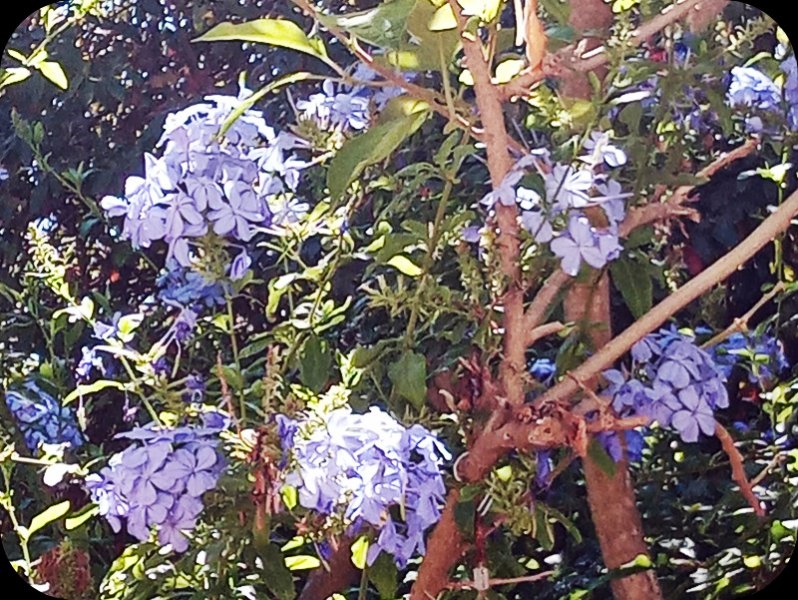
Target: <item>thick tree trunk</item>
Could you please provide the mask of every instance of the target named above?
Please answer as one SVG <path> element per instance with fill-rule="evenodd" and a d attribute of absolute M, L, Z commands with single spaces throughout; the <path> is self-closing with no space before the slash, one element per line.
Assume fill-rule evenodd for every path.
<path fill-rule="evenodd" d="M 583 462 L 589 505 L 605 565 L 610 569 L 618 568 L 641 554 L 648 556 L 640 514 L 636 506 L 634 490 L 625 458 L 617 464 L 614 475 L 607 474 L 589 455 Z M 612 339 L 609 277 L 606 273 L 588 283 L 575 285 L 567 293 L 564 307 L 566 320 L 584 323 L 587 327 L 594 349 L 598 350 Z M 614 580 L 611 585 L 615 597 L 619 600 L 655 600 L 663 597 L 653 570 L 636 574 Z M 612 21 L 611 9 L 601 0 L 577 0 L 571 2 L 571 24 L 577 32 L 606 29 Z M 582 73 L 570 73 L 563 82 L 562 91 L 565 96 L 576 98 L 589 98 L 591 92 L 588 77 Z M 598 45 L 599 41 L 595 39 L 589 47 Z"/>
<path fill-rule="evenodd" d="M 614 475 L 609 475 L 589 456 L 583 460 L 583 465 L 590 509 L 605 564 L 609 569 L 615 569 L 641 555 L 648 555 L 640 514 L 636 506 L 634 490 L 626 461 L 617 462 Z M 591 338 L 596 348 L 601 348 L 611 337 L 610 325 L 609 278 L 605 275 L 595 281 L 595 287 L 590 283 L 577 285 L 569 290 L 565 303 L 566 318 L 570 321 L 581 321 L 590 327 Z M 655 600 L 662 597 L 654 571 L 647 571 L 612 581 L 612 590 L 617 600 Z"/>

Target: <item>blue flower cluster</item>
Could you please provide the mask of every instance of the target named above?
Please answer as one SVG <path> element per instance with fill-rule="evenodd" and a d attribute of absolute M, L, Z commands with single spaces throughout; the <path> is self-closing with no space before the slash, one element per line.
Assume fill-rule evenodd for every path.
<path fill-rule="evenodd" d="M 576 276 L 583 263 L 598 269 L 620 256 L 621 250 L 617 228 L 625 216 L 624 198 L 630 195 L 622 193 L 620 184 L 608 176 L 607 170 L 625 165 L 627 158 L 623 151 L 612 144 L 607 132 L 594 132 L 584 145 L 587 154 L 580 157 L 580 164 L 576 166 L 550 162 L 547 150 L 537 150 L 518 162 L 499 186 L 481 199 L 480 203 L 491 210 L 497 202 L 507 206 L 518 205 L 520 212 L 520 223 L 539 244 L 549 244 L 551 251 L 561 259 L 561 268 L 571 276 Z M 545 201 L 539 192 L 518 185 L 530 166 L 534 167 L 543 179 L 545 191 Z M 602 206 L 607 218 L 607 227 L 594 226 L 582 210 L 591 206 Z M 564 220 L 565 229 L 556 231 L 556 222 Z"/>
<path fill-rule="evenodd" d="M 355 414 L 348 408 L 341 408 L 324 415 L 321 423 L 317 416 L 298 422 L 282 417 L 278 422 L 278 431 L 283 449 L 287 456 L 285 483 L 298 489 L 299 505 L 322 514 L 342 516 L 350 525 L 350 531 L 355 533 L 368 525 L 378 531 L 377 539 L 369 548 L 367 563 L 372 565 L 381 551 L 392 555 L 397 565 L 402 569 L 412 556 L 425 553 L 424 532 L 439 519 L 445 495 L 442 464 L 451 457 L 439 440 L 424 427 L 417 425 L 406 428 L 381 409 L 373 408 L 366 414 Z"/>
<path fill-rule="evenodd" d="M 786 77 L 784 83 L 784 95 L 789 107 L 787 117 L 789 126 L 793 131 L 798 130 L 798 64 L 794 55 L 791 55 L 781 62 L 780 67 Z"/>
<path fill-rule="evenodd" d="M 322 85 L 321 91 L 312 95 L 306 100 L 297 101 L 297 108 L 300 112 L 300 119 L 313 120 L 321 130 L 349 130 L 360 131 L 369 127 L 371 120 L 371 107 L 378 111 L 382 110 L 391 99 L 402 94 L 402 89 L 397 87 L 382 87 L 377 89 L 361 84 L 352 85 L 342 84 L 338 85 L 327 79 Z M 359 82 L 372 82 L 378 75 L 366 65 L 360 64 L 353 73 L 353 79 Z"/>
<path fill-rule="evenodd" d="M 646 416 L 678 432 L 684 442 L 696 442 L 700 434 L 713 435 L 715 430 L 714 410 L 728 407 L 728 395 L 725 385 L 726 377 L 721 368 L 716 365 L 711 355 L 697 346 L 694 337 L 671 329 L 664 329 L 647 336 L 633 347 L 631 352 L 633 363 L 631 376 L 616 370 L 605 371 L 604 375 L 610 384 L 607 390 L 613 397 L 613 407 L 620 417 Z"/>
<path fill-rule="evenodd" d="M 736 67 L 731 68 L 731 80 L 727 93 L 727 101 L 732 108 L 742 106 L 756 108 L 762 110 L 773 110 L 780 106 L 782 97 L 780 88 L 775 82 L 762 72 L 752 67 Z"/>
<path fill-rule="evenodd" d="M 5 401 L 11 413 L 17 421 L 25 442 L 31 451 L 37 450 L 41 444 L 66 444 L 72 448 L 76 448 L 84 444 L 84 439 L 77 425 L 74 413 L 70 408 L 63 406 L 52 396 L 43 390 L 31 379 L 22 384 L 22 390 L 12 389 L 8 390 L 5 395 Z"/>
<path fill-rule="evenodd" d="M 709 351 L 715 363 L 727 378 L 731 376 L 732 369 L 738 365 L 747 370 L 749 382 L 757 385 L 761 388 L 771 382 L 783 371 L 789 367 L 783 348 L 779 340 L 765 332 L 759 333 L 752 332 L 746 333 L 736 332 L 722 342 L 711 347 Z"/>
<path fill-rule="evenodd" d="M 124 518 L 127 531 L 141 541 L 148 540 L 151 526 L 157 526 L 159 543 L 171 545 L 176 552 L 184 552 L 188 547 L 188 540 L 183 532 L 193 530 L 203 509 L 202 494 L 215 487 L 224 466 L 224 460 L 217 448 L 219 430 L 210 428 L 182 427 L 167 430 L 146 425 L 115 437 L 134 440 L 134 444 L 109 459 L 108 465 L 98 473 L 87 476 L 85 485 L 99 508 L 99 514 L 105 517 L 115 532 L 120 532 Z"/>
<path fill-rule="evenodd" d="M 229 127 L 222 140 L 217 139 L 221 128 L 232 112 L 250 94 L 243 91 L 240 97 L 210 96 L 201 102 L 167 116 L 163 134 L 156 147 L 162 149 L 161 158 L 146 153 L 144 177 L 132 176 L 125 182 L 125 198 L 107 196 L 100 202 L 110 217 L 124 216 L 123 234 L 137 248 L 147 248 L 154 241 L 163 239 L 168 245 L 168 257 L 189 268 L 195 258 L 196 240 L 211 231 L 231 241 L 249 242 L 258 228 L 274 224 L 270 202 L 281 203 L 284 196 L 292 196 L 298 184 L 301 171 L 307 164 L 286 151 L 301 145 L 299 138 L 283 132 L 276 134 L 259 111 L 247 110 Z"/>
<path fill-rule="evenodd" d="M 733 107 L 744 107 L 764 112 L 780 112 L 783 108 L 786 100 L 787 113 L 786 117 L 789 128 L 794 131 L 798 129 L 798 67 L 795 56 L 791 54 L 780 62 L 780 68 L 785 76 L 783 86 L 778 83 L 757 69 L 750 67 L 735 67 L 730 71 L 731 79 L 727 95 L 727 103 Z M 749 131 L 758 133 L 763 131 L 764 127 L 761 117 L 755 115 L 749 115 L 746 120 L 746 127 Z"/>
<path fill-rule="evenodd" d="M 164 274 L 158 279 L 157 283 L 160 289 L 159 296 L 162 300 L 198 309 L 203 306 L 210 308 L 215 306 L 224 305 L 225 301 L 225 289 L 223 283 L 208 280 L 204 275 L 196 271 L 171 263 Z"/>

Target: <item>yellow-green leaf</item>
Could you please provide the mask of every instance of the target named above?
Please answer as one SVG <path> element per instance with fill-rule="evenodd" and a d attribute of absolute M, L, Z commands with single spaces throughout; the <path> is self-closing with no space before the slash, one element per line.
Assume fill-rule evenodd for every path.
<path fill-rule="evenodd" d="M 287 48 L 306 53 L 321 59 L 326 59 L 326 52 L 320 44 L 312 42 L 297 24 L 289 20 L 264 18 L 238 24 L 226 22 L 217 25 L 201 36 L 192 40 L 196 42 L 233 41 L 243 41 L 267 44 Z"/>
<path fill-rule="evenodd" d="M 361 536 L 352 544 L 351 551 L 351 556 L 352 562 L 356 568 L 363 570 L 366 565 L 366 561 L 369 545 L 369 541 L 365 536 Z"/>
<path fill-rule="evenodd" d="M 96 505 L 89 505 L 88 509 L 82 511 L 71 517 L 67 517 L 65 520 L 65 526 L 67 530 L 75 529 L 94 516 L 98 514 L 100 508 Z"/>
<path fill-rule="evenodd" d="M 495 79 L 497 83 L 502 84 L 509 82 L 512 79 L 524 68 L 525 61 L 520 59 L 507 59 L 496 66 Z"/>
<path fill-rule="evenodd" d="M 123 390 L 126 388 L 125 384 L 116 381 L 108 380 L 100 380 L 90 384 L 81 384 L 74 390 L 64 398 L 63 403 L 64 405 L 68 404 L 80 396 L 92 394 L 109 387 Z"/>
<path fill-rule="evenodd" d="M 442 31 L 454 29 L 457 27 L 457 22 L 454 13 L 450 4 L 446 3 L 436 10 L 429 22 L 428 27 L 429 31 Z"/>
<path fill-rule="evenodd" d="M 417 277 L 423 273 L 422 269 L 420 268 L 408 258 L 403 255 L 399 254 L 387 261 L 387 264 L 395 268 L 404 274 L 410 277 Z"/>
<path fill-rule="evenodd" d="M 24 81 L 30 76 L 31 72 L 30 70 L 24 67 L 12 67 L 5 70 L 3 74 L 4 76 L 0 81 L 1 86 L 6 86 L 18 83 Z"/>
<path fill-rule="evenodd" d="M 61 89 L 66 90 L 68 87 L 68 79 L 63 69 L 59 63 L 54 61 L 42 61 L 37 66 L 37 67 L 44 77 Z"/>
<path fill-rule="evenodd" d="M 70 501 L 67 500 L 49 507 L 37 515 L 32 519 L 29 527 L 27 533 L 28 538 L 36 532 L 52 522 L 57 520 L 66 515 L 70 508 Z"/>
<path fill-rule="evenodd" d="M 319 559 L 313 556 L 307 555 L 301 555 L 299 556 L 285 557 L 285 565 L 290 571 L 303 570 L 307 570 L 317 568 L 322 565 Z"/>

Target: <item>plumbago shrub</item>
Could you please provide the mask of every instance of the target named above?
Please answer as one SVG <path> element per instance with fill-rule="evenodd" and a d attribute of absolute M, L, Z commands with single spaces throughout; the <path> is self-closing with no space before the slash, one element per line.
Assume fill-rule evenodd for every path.
<path fill-rule="evenodd" d="M 40 591 L 67 598 L 588 598 L 730 597 L 765 587 L 785 564 L 795 545 L 796 264 L 794 147 L 798 144 L 798 67 L 786 34 L 763 13 L 736 2 L 539 2 L 398 0 L 361 7 L 297 0 L 254 21 L 197 19 L 193 48 L 259 46 L 300 60 L 270 62 L 266 82 L 242 75 L 161 113 L 156 135 L 137 133 L 137 168 L 107 172 L 108 192 L 91 197 L 81 187 L 94 176 L 90 162 L 60 174 L 48 158 L 48 113 L 33 121 L 2 96 L 16 136 L 34 151 L 30 164 L 0 179 L 55 176 L 75 205 L 70 214 L 44 212 L 18 232 L 28 247 L 2 296 L 2 537 L 13 567 Z M 119 272 L 77 269 L 87 245 L 99 256 L 118 257 Z M 5 66 L 4 84 L 18 92 L 34 81 Z M 82 219 L 104 236 L 64 234 Z M 27 47 L 10 55 L 28 61 Z"/>

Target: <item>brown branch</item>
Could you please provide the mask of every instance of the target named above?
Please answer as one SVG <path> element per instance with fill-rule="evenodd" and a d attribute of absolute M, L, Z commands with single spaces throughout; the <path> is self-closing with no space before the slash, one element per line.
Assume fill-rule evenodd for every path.
<path fill-rule="evenodd" d="M 497 202 L 495 209 L 499 232 L 496 245 L 503 275 L 507 280 L 507 288 L 502 299 L 503 308 L 504 350 L 500 371 L 506 397 L 511 404 L 520 405 L 524 399 L 523 380 L 522 375 L 525 371 L 525 359 L 523 297 L 521 285 L 519 229 L 517 208 Z M 494 190 L 499 186 L 514 165 L 508 150 L 510 138 L 505 125 L 501 97 L 491 79 L 491 69 L 480 41 L 466 32 L 466 19 L 457 0 L 448 0 L 458 23 L 466 63 L 473 77 L 477 106 L 484 130 L 483 135 L 491 180 Z"/>
<path fill-rule="evenodd" d="M 709 348 L 723 341 L 734 333 L 747 330 L 748 323 L 757 311 L 774 297 L 784 290 L 785 287 L 783 282 L 779 281 L 770 291 L 763 295 L 757 303 L 742 316 L 734 319 L 731 325 L 708 340 L 700 347 L 705 348 Z"/>
<path fill-rule="evenodd" d="M 572 278 L 566 273 L 558 268 L 544 283 L 529 306 L 528 306 L 524 315 L 524 327 L 528 330 L 533 330 L 539 326 L 545 319 L 550 307 L 565 284 L 569 282 Z"/>
<path fill-rule="evenodd" d="M 679 216 L 685 216 L 696 217 L 698 212 L 693 209 L 682 206 L 694 191 L 696 186 L 679 186 L 665 203 L 654 202 L 644 206 L 632 208 L 620 227 L 619 235 L 624 238 L 637 228 L 656 222 Z M 720 157 L 697 173 L 697 177 L 704 178 L 709 178 L 735 161 L 749 155 L 758 147 L 759 142 L 758 138 L 752 138 L 740 146 Z"/>
<path fill-rule="evenodd" d="M 525 342 L 526 347 L 530 347 L 540 339 L 559 333 L 565 329 L 566 325 L 558 321 L 552 322 L 536 327 L 528 332 Z"/>
<path fill-rule="evenodd" d="M 798 212 L 798 192 L 794 192 L 778 209 L 769 216 L 744 240 L 736 247 L 656 306 L 572 372 L 579 380 L 586 381 L 611 365 L 622 356 L 640 339 L 664 323 L 669 317 L 728 277 L 761 249 L 789 227 L 792 219 Z M 570 380 L 564 380 L 539 398 L 538 403 L 552 402 L 568 398 L 578 391 L 578 385 Z"/>
<path fill-rule="evenodd" d="M 711 5 L 711 0 L 683 0 L 667 7 L 659 14 L 632 32 L 627 43 L 634 47 L 638 46 L 662 29 L 686 16 L 692 10 L 700 10 L 703 4 Z M 591 71 L 607 63 L 609 58 L 604 46 L 591 51 L 588 56 L 576 57 L 575 54 L 579 47 L 579 43 L 569 45 L 556 53 L 552 62 L 564 65 L 572 70 L 583 72 Z M 500 88 L 501 95 L 505 99 L 527 95 L 532 85 L 541 81 L 552 73 L 547 69 L 527 70 Z"/>
<path fill-rule="evenodd" d="M 788 228 L 792 220 L 798 213 L 798 192 L 795 192 L 773 213 L 766 219 L 738 246 L 664 300 L 571 372 L 578 380 L 587 381 L 611 365 L 625 354 L 637 341 L 660 326 L 671 316 L 712 288 L 717 283 L 724 280 L 779 234 Z M 474 443 L 467 457 L 460 463 L 460 476 L 466 481 L 477 481 L 483 478 L 499 458 L 510 448 L 522 450 L 540 448 L 543 438 L 535 437 L 543 433 L 540 427 L 529 428 L 523 421 L 516 419 L 495 431 L 485 431 Z M 579 391 L 579 385 L 572 379 L 565 379 L 537 399 L 535 405 L 553 404 L 571 397 Z M 516 441 L 520 445 L 512 446 Z"/>
<path fill-rule="evenodd" d="M 321 567 L 311 572 L 297 600 L 325 600 L 334 594 L 355 583 L 359 578 L 360 570 L 355 567 L 351 559 L 351 547 L 352 541 L 347 539 L 341 539 L 328 562 L 329 568 Z"/>
<path fill-rule="evenodd" d="M 720 441 L 724 451 L 728 456 L 731 464 L 732 472 L 732 477 L 739 487 L 742 495 L 753 509 L 756 515 L 761 517 L 765 515 L 764 509 L 759 501 L 753 492 L 751 484 L 748 482 L 743 465 L 744 460 L 741 454 L 735 445 L 734 440 L 728 431 L 720 423 L 716 423 L 715 435 Z"/>
<path fill-rule="evenodd" d="M 552 575 L 555 571 L 546 571 L 534 575 L 508 578 L 504 578 L 488 579 L 488 585 L 489 587 L 539 581 Z M 465 580 L 467 581 L 455 582 L 450 584 L 446 587 L 451 590 L 474 589 L 478 589 L 473 581 Z"/>

